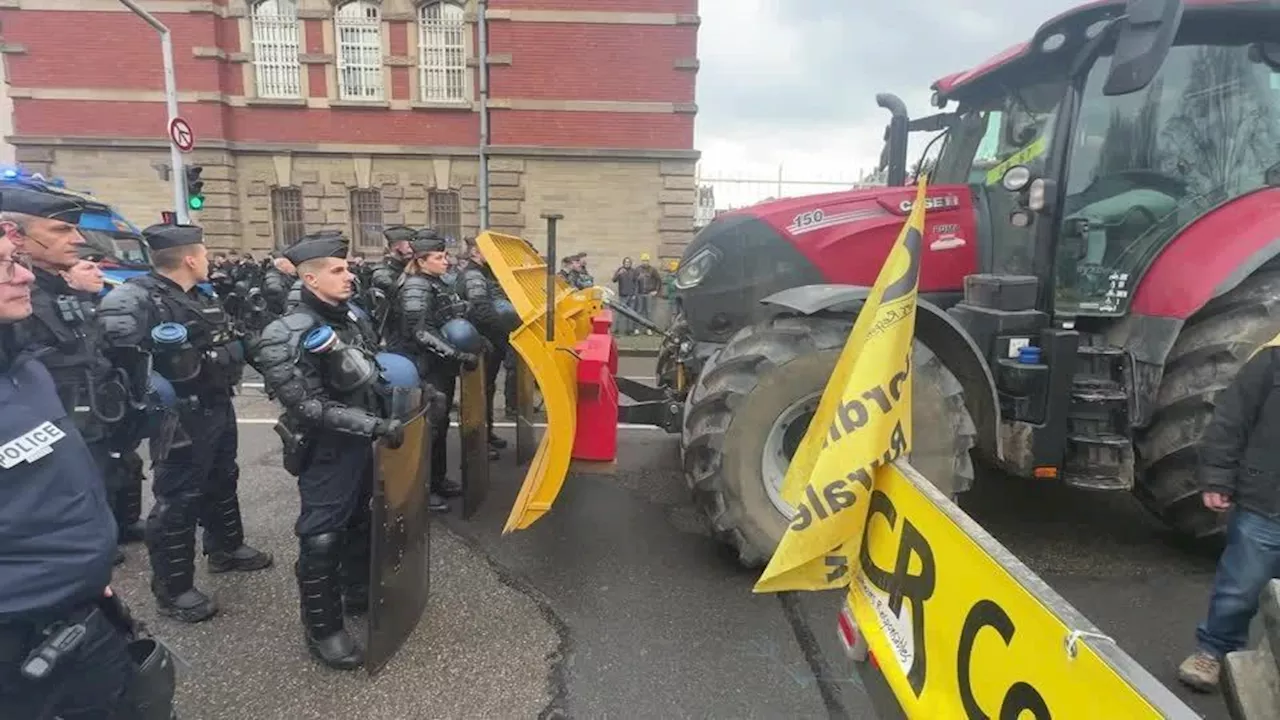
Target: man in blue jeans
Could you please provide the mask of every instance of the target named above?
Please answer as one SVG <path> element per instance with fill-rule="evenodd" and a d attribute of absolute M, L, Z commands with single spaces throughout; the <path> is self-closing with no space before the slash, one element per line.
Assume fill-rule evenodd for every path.
<path fill-rule="evenodd" d="M 1200 440 L 1198 477 L 1205 506 L 1217 512 L 1229 512 L 1225 548 L 1220 558 L 1212 590 L 1207 617 L 1196 629 L 1197 650 L 1179 666 L 1178 678 L 1192 689 L 1210 693 L 1218 688 L 1222 657 L 1246 646 L 1251 619 L 1257 613 L 1261 593 L 1280 568 L 1280 394 L 1272 390 L 1280 378 L 1280 336 L 1276 336 L 1246 362 L 1233 382 L 1215 397 L 1215 413 Z"/>

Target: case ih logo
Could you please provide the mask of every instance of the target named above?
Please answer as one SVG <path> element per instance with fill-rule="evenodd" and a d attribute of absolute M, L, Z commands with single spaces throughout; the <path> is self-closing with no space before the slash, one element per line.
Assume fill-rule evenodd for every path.
<path fill-rule="evenodd" d="M 960 206 L 960 201 L 958 197 L 953 195 L 939 196 L 925 198 L 925 206 L 926 210 L 931 210 L 955 207 Z M 910 212 L 913 206 L 913 200 L 904 200 L 900 205 L 900 210 L 905 213 Z"/>

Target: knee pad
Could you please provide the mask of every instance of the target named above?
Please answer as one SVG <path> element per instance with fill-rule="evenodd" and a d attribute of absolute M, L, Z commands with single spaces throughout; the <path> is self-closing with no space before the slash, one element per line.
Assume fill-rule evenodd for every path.
<path fill-rule="evenodd" d="M 306 554 L 329 555 L 337 554 L 342 546 L 342 535 L 338 532 L 327 532 L 303 536 L 299 538 L 301 550 Z"/>

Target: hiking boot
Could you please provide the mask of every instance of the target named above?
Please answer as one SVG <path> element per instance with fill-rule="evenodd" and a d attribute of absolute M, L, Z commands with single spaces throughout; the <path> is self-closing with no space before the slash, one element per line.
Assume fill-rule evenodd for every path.
<path fill-rule="evenodd" d="M 1178 679 L 1193 690 L 1204 693 L 1211 693 L 1218 689 L 1221 666 L 1221 660 L 1206 651 L 1200 650 L 1190 655 L 1178 668 Z"/>

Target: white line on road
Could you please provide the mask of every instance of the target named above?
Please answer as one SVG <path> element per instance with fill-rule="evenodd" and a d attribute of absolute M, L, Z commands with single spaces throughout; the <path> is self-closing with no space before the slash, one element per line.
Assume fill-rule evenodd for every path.
<path fill-rule="evenodd" d="M 236 424 L 249 425 L 273 425 L 278 421 L 273 418 L 238 418 Z M 620 423 L 618 425 L 619 430 L 664 431 L 661 427 L 640 424 Z M 510 429 L 516 427 L 516 422 L 499 421 L 494 423 L 494 427 L 500 429 Z M 545 428 L 547 423 L 533 423 L 533 426 L 539 428 Z M 449 427 L 458 427 L 458 422 L 451 422 Z"/>

